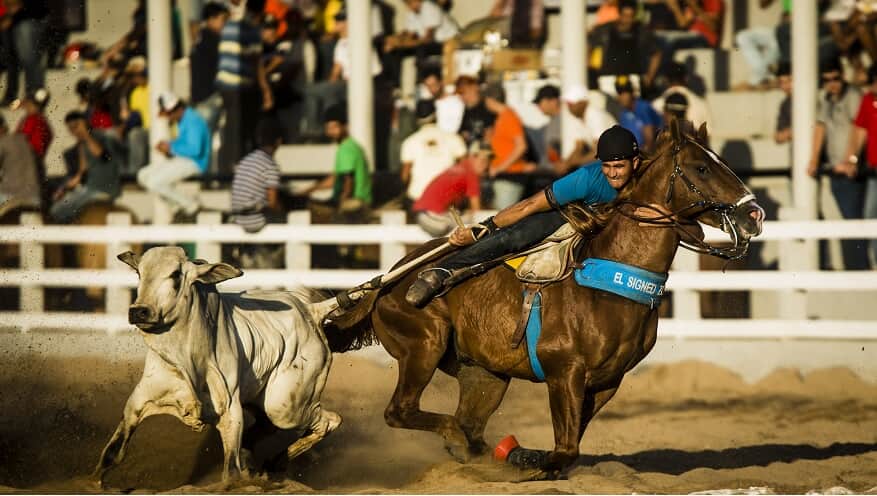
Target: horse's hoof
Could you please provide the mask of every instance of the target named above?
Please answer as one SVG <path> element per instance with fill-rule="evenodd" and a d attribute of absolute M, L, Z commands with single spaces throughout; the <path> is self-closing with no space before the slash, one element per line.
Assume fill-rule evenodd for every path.
<path fill-rule="evenodd" d="M 490 451 L 490 447 L 482 440 L 478 440 L 470 443 L 469 447 L 469 451 L 470 455 L 474 457 L 478 457 L 486 455 Z"/>
<path fill-rule="evenodd" d="M 469 451 L 469 447 L 457 444 L 446 443 L 445 448 L 452 457 L 458 462 L 464 464 L 469 462 L 471 455 Z"/>
<path fill-rule="evenodd" d="M 526 469 L 543 469 L 547 464 L 549 452 L 547 451 L 530 449 L 519 447 L 510 452 L 507 458 L 507 462 L 519 468 Z"/>

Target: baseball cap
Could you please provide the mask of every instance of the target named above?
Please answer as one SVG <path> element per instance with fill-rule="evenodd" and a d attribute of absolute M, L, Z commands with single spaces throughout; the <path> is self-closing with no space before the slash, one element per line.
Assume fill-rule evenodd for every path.
<path fill-rule="evenodd" d="M 552 85 L 547 85 L 540 87 L 532 103 L 538 103 L 544 99 L 556 99 L 560 97 L 560 90 L 556 86 Z"/>
<path fill-rule="evenodd" d="M 171 92 L 162 92 L 158 98 L 159 112 L 162 113 L 167 113 L 172 111 L 176 109 L 181 103 L 180 98 Z"/>
<path fill-rule="evenodd" d="M 619 94 L 626 92 L 634 92 L 634 88 L 632 82 L 629 77 L 625 76 L 619 76 L 616 78 L 615 85 L 616 93 Z"/>
<path fill-rule="evenodd" d="M 665 112 L 669 113 L 677 117 L 684 117 L 687 111 L 689 104 L 687 97 L 683 94 L 678 92 L 674 92 L 667 96 L 665 100 L 664 107 Z"/>
<path fill-rule="evenodd" d="M 563 100 L 568 103 L 574 103 L 588 100 L 589 96 L 587 87 L 581 84 L 572 84 L 563 89 Z"/>
<path fill-rule="evenodd" d="M 628 130 L 618 125 L 615 125 L 602 133 L 597 144 L 597 158 L 603 161 L 612 161 L 629 159 L 639 155 L 639 149 L 635 136 Z"/>

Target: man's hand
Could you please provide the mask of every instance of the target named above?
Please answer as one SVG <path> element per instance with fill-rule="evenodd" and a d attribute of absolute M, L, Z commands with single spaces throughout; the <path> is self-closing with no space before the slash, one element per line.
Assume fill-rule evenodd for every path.
<path fill-rule="evenodd" d="M 273 96 L 272 92 L 269 90 L 263 91 L 262 108 L 263 110 L 267 111 L 272 109 L 274 105 Z"/>
<path fill-rule="evenodd" d="M 808 164 L 807 173 L 810 177 L 816 178 L 818 176 L 819 168 L 819 164 L 818 159 L 811 159 Z"/>
<path fill-rule="evenodd" d="M 470 245 L 476 242 L 476 239 L 471 228 L 467 227 L 457 227 L 452 233 L 449 238 L 449 243 L 454 246 L 462 247 Z"/>
<path fill-rule="evenodd" d="M 835 165 L 832 169 L 832 172 L 839 175 L 844 175 L 852 179 L 854 179 L 858 173 L 857 166 L 848 161 L 844 161 Z"/>
<path fill-rule="evenodd" d="M 161 141 L 156 145 L 156 149 L 165 155 L 169 157 L 171 156 L 170 148 L 170 144 L 166 141 Z"/>

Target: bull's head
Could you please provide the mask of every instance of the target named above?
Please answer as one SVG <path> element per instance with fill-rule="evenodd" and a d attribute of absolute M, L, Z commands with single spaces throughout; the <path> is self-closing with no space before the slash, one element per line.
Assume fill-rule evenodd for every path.
<path fill-rule="evenodd" d="M 211 285 L 242 275 L 242 271 L 226 263 L 218 263 L 210 264 L 200 260 L 192 261 L 188 260 L 182 248 L 169 246 L 152 248 L 145 252 L 141 257 L 129 251 L 120 254 L 116 257 L 134 269 L 139 274 L 139 281 L 136 301 L 129 307 L 129 322 L 145 332 L 160 333 L 170 328 L 180 317 L 188 314 L 192 300 L 191 293 L 195 283 Z"/>

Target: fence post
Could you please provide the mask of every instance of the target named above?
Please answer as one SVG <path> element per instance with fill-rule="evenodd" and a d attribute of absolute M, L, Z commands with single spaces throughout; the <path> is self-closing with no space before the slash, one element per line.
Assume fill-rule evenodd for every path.
<path fill-rule="evenodd" d="M 700 299 L 700 293 L 696 290 L 672 290 L 673 314 L 673 319 L 695 320 L 701 318 Z M 674 261 L 671 269 L 688 272 L 694 272 L 699 271 L 699 254 L 685 249 L 681 249 L 677 251 Z"/>
<path fill-rule="evenodd" d="M 814 239 L 795 239 L 779 241 L 779 251 L 778 270 L 783 271 L 806 271 L 818 269 L 819 249 L 818 241 Z M 778 318 L 785 319 L 807 319 L 807 292 L 803 290 L 792 290 L 778 290 Z M 807 220 L 805 214 L 794 209 L 781 208 L 779 212 L 779 219 L 788 221 L 795 220 Z"/>
<path fill-rule="evenodd" d="M 296 241 L 290 241 L 285 244 L 285 268 L 288 270 L 301 270 L 305 271 L 311 269 L 311 248 L 309 244 Z M 289 212 L 287 216 L 287 224 L 290 225 L 306 227 L 311 224 L 311 215 L 309 210 L 295 210 Z"/>
<path fill-rule="evenodd" d="M 221 243 L 197 240 L 195 249 L 197 257 L 208 261 L 214 263 L 221 261 Z M 219 212 L 200 212 L 197 217 L 197 224 L 200 226 L 217 226 L 222 224 L 222 214 Z"/>
<path fill-rule="evenodd" d="M 40 272 L 44 269 L 45 258 L 43 245 L 38 242 L 22 242 L 19 249 L 20 253 L 20 267 L 25 270 Z M 22 285 L 20 289 L 20 308 L 22 312 L 29 313 L 42 313 L 44 310 L 44 295 L 43 290 L 37 278 L 32 285 Z M 38 213 L 22 213 L 20 220 L 21 225 L 28 226 L 34 226 L 36 230 L 42 224 L 42 216 Z M 25 333 L 28 329 L 22 329 Z"/>
<path fill-rule="evenodd" d="M 389 270 L 401 259 L 406 255 L 404 243 L 388 241 L 380 244 L 380 270 L 384 272 Z M 381 225 L 388 226 L 397 226 L 406 224 L 406 213 L 403 211 L 386 211 L 381 213 Z"/>
<path fill-rule="evenodd" d="M 107 286 L 105 303 L 106 309 L 106 313 L 110 315 L 126 315 L 131 302 L 131 295 L 130 288 L 126 286 Z M 110 271 L 123 265 L 116 257 L 118 254 L 131 249 L 130 244 L 121 242 L 114 242 L 109 239 L 105 249 L 106 257 L 106 268 Z M 131 226 L 131 214 L 124 212 L 110 212 L 107 216 L 107 226 Z M 111 329 L 107 332 L 112 332 L 115 330 Z"/>

